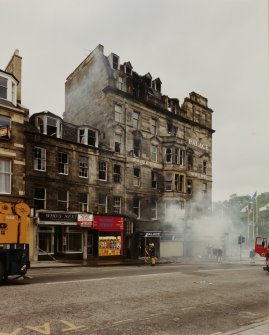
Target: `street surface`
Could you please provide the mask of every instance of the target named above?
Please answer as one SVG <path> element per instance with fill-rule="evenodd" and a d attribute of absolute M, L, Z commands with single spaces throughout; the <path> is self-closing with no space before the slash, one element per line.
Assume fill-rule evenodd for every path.
<path fill-rule="evenodd" d="M 49 268 L 33 269 L 28 272 L 30 278 L 22 280 L 11 281 L 6 284 L 0 285 L 1 307 L 0 320 L 0 335 L 31 335 L 44 334 L 53 335 L 66 334 L 89 335 L 122 334 L 144 334 L 163 335 L 167 334 L 214 335 L 262 320 L 269 317 L 268 297 L 269 287 L 269 274 L 262 270 L 262 266 L 242 264 L 209 264 L 187 265 L 180 264 L 149 266 L 81 267 Z"/>

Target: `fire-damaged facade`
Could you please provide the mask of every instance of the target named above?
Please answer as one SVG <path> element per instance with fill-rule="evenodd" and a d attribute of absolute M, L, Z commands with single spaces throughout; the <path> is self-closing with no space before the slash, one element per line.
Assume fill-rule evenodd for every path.
<path fill-rule="evenodd" d="M 179 100 L 162 94 L 162 83 L 160 78 L 153 79 L 150 73 L 140 75 L 134 71 L 131 62 L 121 63 L 118 55 L 112 53 L 108 56 L 104 55 L 103 46 L 99 45 L 66 79 L 66 102 L 63 120 L 78 127 L 86 123 L 99 130 L 99 146 L 106 149 L 105 154 L 95 148 L 96 154 L 92 153 L 92 162 L 89 168 L 89 175 L 98 181 L 95 187 L 89 188 L 90 210 L 94 210 L 98 204 L 98 209 L 107 214 L 116 214 L 124 216 L 126 221 L 124 242 L 126 255 L 132 257 L 144 256 L 145 245 L 150 242 L 154 242 L 158 256 L 182 256 L 184 251 L 184 236 L 187 221 L 207 213 L 211 207 L 212 181 L 212 117 L 213 110 L 208 107 L 207 99 L 193 91 L 180 106 Z M 72 152 L 73 158 L 78 153 Z"/>

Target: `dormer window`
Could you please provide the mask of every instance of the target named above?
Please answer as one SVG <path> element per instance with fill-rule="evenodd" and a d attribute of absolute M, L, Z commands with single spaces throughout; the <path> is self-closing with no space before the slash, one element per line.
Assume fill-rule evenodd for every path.
<path fill-rule="evenodd" d="M 113 69 L 118 69 L 119 67 L 119 57 L 115 55 L 113 55 L 113 59 L 112 57 L 113 63 L 112 62 Z"/>
<path fill-rule="evenodd" d="M 49 116 L 45 114 L 43 115 L 41 115 L 36 118 L 36 125 L 40 132 L 40 133 L 54 137 L 61 138 L 62 136 L 62 124 L 60 119 Z"/>
<path fill-rule="evenodd" d="M 0 98 L 5 99 L 7 99 L 7 78 L 1 77 L 0 78 Z"/>
<path fill-rule="evenodd" d="M 78 142 L 82 144 L 89 145 L 97 147 L 98 146 L 97 139 L 97 131 L 91 129 L 84 127 L 86 128 L 79 128 L 78 131 Z"/>

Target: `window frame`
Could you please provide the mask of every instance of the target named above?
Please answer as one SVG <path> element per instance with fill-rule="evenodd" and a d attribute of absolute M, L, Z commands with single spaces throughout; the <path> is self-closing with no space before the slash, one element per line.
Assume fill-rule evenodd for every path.
<path fill-rule="evenodd" d="M 134 167 L 133 170 L 133 186 L 139 187 L 141 183 L 141 171 L 140 167 Z M 138 172 L 137 174 L 136 176 L 136 172 Z"/>
<path fill-rule="evenodd" d="M 122 135 L 116 134 L 115 135 L 115 153 L 119 153 L 120 155 L 121 151 L 121 143 Z"/>
<path fill-rule="evenodd" d="M 120 184 L 121 182 L 121 165 L 119 164 L 114 164 L 113 167 L 113 182 L 116 183 Z M 119 168 L 119 169 L 117 172 L 116 169 Z"/>
<path fill-rule="evenodd" d="M 173 151 L 171 147 L 166 147 L 165 150 L 165 163 L 172 164 L 172 155 Z M 170 151 L 170 153 L 167 152 Z"/>
<path fill-rule="evenodd" d="M 58 154 L 58 174 L 64 175 L 68 175 L 69 173 L 69 158 L 68 153 L 61 151 L 59 151 Z M 66 162 L 63 161 L 63 156 L 66 155 Z"/>
<path fill-rule="evenodd" d="M 133 201 L 133 212 L 137 217 L 137 219 L 140 219 L 140 211 L 141 203 L 139 198 L 134 198 Z"/>
<path fill-rule="evenodd" d="M 80 192 L 78 195 L 78 201 L 79 207 L 79 211 L 84 212 L 89 212 L 89 193 L 85 192 Z M 86 195 L 86 202 L 83 202 L 81 199 L 81 195 Z M 85 209 L 86 206 L 86 211 Z"/>
<path fill-rule="evenodd" d="M 35 187 L 34 190 L 34 197 L 33 195 L 34 203 L 34 207 L 36 210 L 43 209 L 45 210 L 46 208 L 46 188 L 39 187 Z M 42 198 L 38 198 L 36 195 L 36 190 L 43 190 L 44 192 L 44 197 Z M 37 207 L 36 204 L 38 202 L 40 202 L 43 201 L 43 207 Z"/>
<path fill-rule="evenodd" d="M 99 171 L 98 175 L 98 179 L 103 181 L 107 181 L 107 169 L 108 165 L 106 161 L 100 160 L 98 163 L 98 171 Z M 101 178 L 102 174 L 104 174 L 104 178 Z"/>
<path fill-rule="evenodd" d="M 8 96 L 8 78 L 4 77 L 5 76 L 0 75 L 0 98 L 6 100 L 7 100 Z M 5 93 L 2 97 L 1 92 L 1 90 L 4 94 Z M 4 82 L 4 80 L 6 85 L 5 87 Z M 1 81 L 1 80 L 3 80 L 2 84 Z"/>
<path fill-rule="evenodd" d="M 158 146 L 151 144 L 151 160 L 154 162 L 158 162 Z"/>
<path fill-rule="evenodd" d="M 6 128 L 6 134 L 1 135 L 1 132 L 0 135 L 0 139 L 7 140 L 9 140 L 11 136 L 11 117 L 4 115 L 0 114 L 0 132 L 1 130 Z M 1 120 L 2 118 L 2 122 Z"/>
<path fill-rule="evenodd" d="M 158 220 L 158 203 L 157 201 L 153 201 L 151 204 L 151 211 L 152 215 L 151 216 L 151 220 L 154 221 Z M 155 205 L 153 208 L 154 203 Z"/>
<path fill-rule="evenodd" d="M 132 124 L 133 128 L 138 129 L 140 128 L 140 113 L 136 111 L 133 111 L 132 118 Z"/>
<path fill-rule="evenodd" d="M 34 170 L 36 171 L 40 171 L 45 172 L 46 170 L 46 149 L 41 147 L 34 147 Z M 39 156 L 41 157 L 37 157 L 37 151 L 40 151 Z M 40 168 L 38 168 L 39 166 L 40 164 Z"/>
<path fill-rule="evenodd" d="M 8 170 L 3 169 L 2 171 L 1 168 L 1 163 L 0 166 L 0 179 L 1 181 L 3 177 L 4 183 L 0 183 L 3 185 L 5 185 L 5 181 L 7 181 L 7 187 L 4 191 L 4 186 L 2 190 L 0 188 L 0 194 L 11 194 L 12 186 L 12 167 L 11 162 L 13 162 L 9 159 L 3 158 L 0 157 L 0 163 L 3 162 L 7 162 L 8 164 Z M 4 178 L 8 178 L 7 180 Z"/>
<path fill-rule="evenodd" d="M 115 103 L 114 106 L 114 121 L 120 123 L 122 122 L 122 115 L 123 111 L 122 109 L 122 105 Z"/>
<path fill-rule="evenodd" d="M 113 199 L 113 212 L 116 214 L 121 214 L 121 197 L 119 196 L 114 196 Z"/>
<path fill-rule="evenodd" d="M 99 194 L 98 197 L 98 213 L 99 211 L 99 207 L 104 208 L 104 212 L 102 210 L 101 213 L 106 213 L 108 212 L 108 198 L 107 194 Z M 102 196 L 103 197 L 105 201 L 106 202 L 101 202 L 100 200 Z"/>
<path fill-rule="evenodd" d="M 68 211 L 69 209 L 69 191 L 63 190 L 58 190 L 57 197 L 57 206 L 60 211 Z M 65 191 L 66 196 L 66 200 L 60 199 L 59 198 L 60 191 L 63 195 Z M 66 208 L 62 209 L 61 208 L 60 204 L 66 204 Z"/>
<path fill-rule="evenodd" d="M 165 191 L 167 192 L 171 192 L 172 190 L 172 184 L 173 174 L 171 173 L 165 173 Z"/>
<path fill-rule="evenodd" d="M 151 133 L 155 135 L 157 135 L 158 131 L 157 130 L 158 123 L 157 119 L 153 118 L 151 118 Z"/>
<path fill-rule="evenodd" d="M 88 157 L 83 156 L 79 156 L 79 176 L 80 178 L 84 178 L 88 179 L 89 177 L 89 170 Z"/>

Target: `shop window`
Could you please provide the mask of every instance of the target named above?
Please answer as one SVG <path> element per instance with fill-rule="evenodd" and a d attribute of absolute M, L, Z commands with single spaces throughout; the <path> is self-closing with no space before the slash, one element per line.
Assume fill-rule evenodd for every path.
<path fill-rule="evenodd" d="M 133 111 L 133 127 L 137 129 L 139 128 L 140 117 L 140 113 L 139 113 L 135 111 Z"/>
<path fill-rule="evenodd" d="M 157 120 L 153 118 L 151 120 L 151 133 L 155 135 L 157 134 Z"/>
<path fill-rule="evenodd" d="M 44 188 L 35 188 L 34 191 L 34 208 L 37 209 L 46 209 L 46 189 Z"/>
<path fill-rule="evenodd" d="M 108 233 L 106 234 L 102 233 L 101 232 L 102 236 L 99 236 L 99 244 L 98 255 L 101 256 L 118 256 L 122 254 L 122 239 L 120 234 L 114 233 Z"/>
<path fill-rule="evenodd" d="M 59 152 L 58 155 L 58 173 L 61 174 L 68 175 L 68 157 L 67 153 L 61 152 Z"/>
<path fill-rule="evenodd" d="M 140 199 L 136 198 L 134 198 L 133 205 L 133 211 L 134 213 L 137 217 L 138 220 L 140 217 Z"/>
<path fill-rule="evenodd" d="M 172 163 L 172 149 L 170 148 L 166 148 L 166 153 L 165 157 L 166 163 Z"/>
<path fill-rule="evenodd" d="M 93 130 L 90 129 L 85 127 L 86 128 L 79 128 L 78 131 L 78 142 L 82 144 L 93 146 L 98 146 L 97 141 L 97 131 Z"/>
<path fill-rule="evenodd" d="M 1 76 L 0 77 L 0 98 L 5 99 L 7 99 L 7 78 L 5 78 Z"/>
<path fill-rule="evenodd" d="M 140 139 L 134 139 L 133 142 L 133 148 L 134 156 L 138 157 L 140 156 L 141 148 L 141 143 Z"/>
<path fill-rule="evenodd" d="M 39 255 L 46 254 L 54 254 L 54 227 L 48 226 L 44 227 L 39 225 L 38 228 L 38 246 L 39 250 L 38 251 Z"/>
<path fill-rule="evenodd" d="M 4 159 L 0 158 L 0 193 L 5 194 L 11 194 L 11 161 L 7 159 Z"/>
<path fill-rule="evenodd" d="M 69 195 L 68 191 L 60 190 L 58 192 L 58 210 L 63 211 L 67 211 L 69 208 Z"/>
<path fill-rule="evenodd" d="M 107 179 L 107 162 L 103 161 L 99 161 L 99 180 L 103 180 L 106 181 Z"/>
<path fill-rule="evenodd" d="M 165 190 L 168 191 L 172 191 L 172 174 L 170 173 L 166 173 L 165 176 Z"/>
<path fill-rule="evenodd" d="M 121 197 L 117 196 L 114 196 L 113 199 L 113 212 L 116 214 L 121 214 Z"/>
<path fill-rule="evenodd" d="M 107 201 L 107 196 L 103 194 L 99 194 L 98 201 L 98 212 L 101 213 L 107 213 L 108 208 Z"/>
<path fill-rule="evenodd" d="M 152 175 L 151 181 L 152 181 L 151 185 L 152 183 L 152 188 L 157 189 L 157 184 L 158 174 L 156 172 L 152 172 L 151 177 Z"/>
<path fill-rule="evenodd" d="M 117 104 L 115 104 L 114 107 L 114 119 L 115 121 L 120 123 L 121 121 L 122 123 L 122 106 Z"/>
<path fill-rule="evenodd" d="M 122 136 L 117 134 L 115 134 L 115 152 L 117 153 L 121 153 L 121 140 Z"/>
<path fill-rule="evenodd" d="M 77 252 L 82 252 L 82 235 L 80 227 L 64 227 L 64 231 L 63 240 L 64 251 L 68 253 Z"/>
<path fill-rule="evenodd" d="M 0 116 L 0 139 L 10 139 L 11 135 L 11 119 L 8 117 L 1 115 Z"/>
<path fill-rule="evenodd" d="M 113 170 L 113 177 L 114 183 L 121 183 L 121 166 L 117 164 L 115 164 Z"/>
<path fill-rule="evenodd" d="M 191 179 L 187 179 L 187 194 L 191 195 L 192 194 L 192 190 L 193 186 L 192 181 Z"/>
<path fill-rule="evenodd" d="M 79 211 L 84 212 L 88 212 L 89 210 L 89 204 L 88 195 L 89 197 L 88 193 L 79 193 Z"/>
<path fill-rule="evenodd" d="M 175 148 L 175 163 L 183 166 L 184 165 L 184 161 L 185 151 L 179 148 Z"/>
<path fill-rule="evenodd" d="M 86 157 L 81 157 L 83 156 L 79 157 L 79 177 L 86 178 L 88 178 L 88 158 Z"/>
<path fill-rule="evenodd" d="M 34 170 L 41 171 L 46 171 L 46 149 L 38 147 L 35 147 L 34 150 Z"/>
<path fill-rule="evenodd" d="M 202 167 L 202 173 L 205 174 L 207 173 L 207 161 L 205 160 L 203 160 Z"/>
<path fill-rule="evenodd" d="M 136 186 L 140 186 L 140 168 L 134 168 L 133 173 L 133 177 L 134 177 L 133 181 L 133 185 Z"/>
<path fill-rule="evenodd" d="M 157 212 L 157 201 L 153 201 L 151 205 L 151 210 L 152 214 L 151 219 L 153 220 L 157 220 L 158 217 Z"/>
<path fill-rule="evenodd" d="M 158 147 L 154 145 L 151 145 L 151 160 L 155 162 L 159 161 L 158 160 Z"/>

